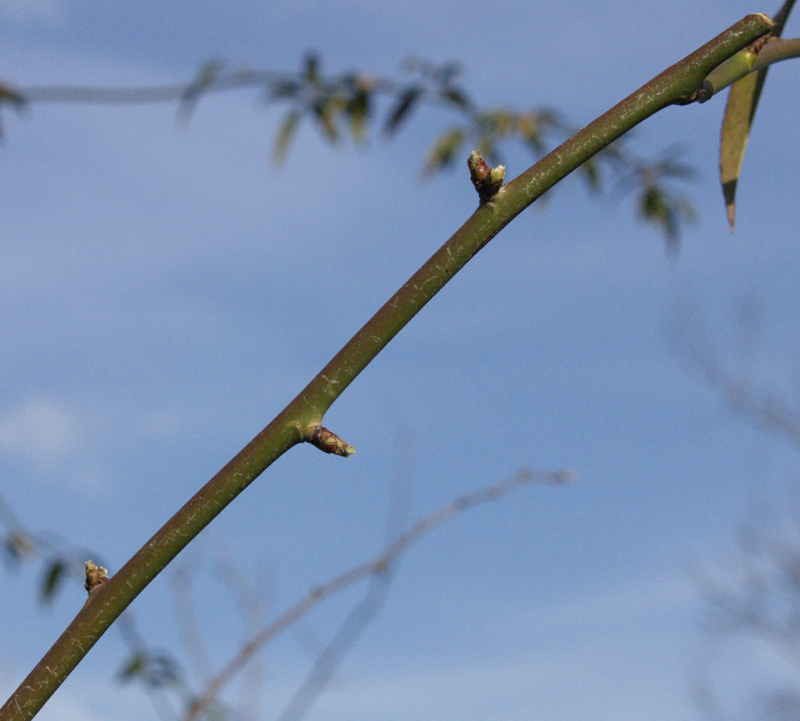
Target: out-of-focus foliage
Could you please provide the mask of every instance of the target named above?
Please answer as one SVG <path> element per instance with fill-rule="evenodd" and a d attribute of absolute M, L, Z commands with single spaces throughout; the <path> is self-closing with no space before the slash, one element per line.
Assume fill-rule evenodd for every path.
<path fill-rule="evenodd" d="M 0 108 L 4 105 L 10 105 L 19 111 L 25 104 L 25 98 L 18 92 L 9 86 L 3 83 L 0 83 Z M 2 124 L 0 124 L 0 138 L 4 137 L 3 136 Z"/>
<path fill-rule="evenodd" d="M 178 117 L 188 121 L 204 94 L 245 87 L 260 88 L 266 105 L 285 108 L 274 139 L 272 158 L 277 164 L 285 161 L 302 124 L 307 120 L 329 144 L 338 144 L 348 137 L 361 146 L 368 141 L 372 130 L 385 139 L 394 139 L 423 107 L 443 109 L 453 117 L 431 142 L 423 163 L 422 177 L 430 178 L 459 164 L 475 149 L 492 165 L 504 164 L 503 155 L 523 153 L 536 161 L 576 132 L 578 126 L 567 121 L 560 112 L 544 106 L 517 111 L 509 107 L 484 108 L 471 97 L 461 81 L 462 67 L 454 62 L 438 65 L 416 58 L 404 61 L 400 80 L 351 71 L 328 76 L 318 55 L 308 52 L 296 72 L 261 71 L 241 68 L 228 71 L 220 60 L 213 59 L 202 64 L 195 78 L 188 83 L 169 86 L 120 89 L 116 88 L 56 87 L 17 89 L 0 85 L 0 98 L 19 107 L 24 103 L 65 102 L 108 103 L 178 102 Z M 671 247 L 675 247 L 682 223 L 695 214 L 686 198 L 675 196 L 660 180 L 668 175 L 658 161 L 648 171 L 648 162 L 634 153 L 623 139 L 582 165 L 579 174 L 587 190 L 594 195 L 603 190 L 608 172 L 627 178 L 623 188 L 635 194 L 637 214 L 664 235 Z"/>
<path fill-rule="evenodd" d="M 46 562 L 40 592 L 41 600 L 46 603 L 52 602 L 64 578 L 66 569 L 64 558 L 55 557 Z"/>
<path fill-rule="evenodd" d="M 674 146 L 665 150 L 655 160 L 644 163 L 635 158 L 629 160 L 623 166 L 626 175 L 621 185 L 632 184 L 638 189 L 637 215 L 643 220 L 655 226 L 665 234 L 669 250 L 676 251 L 682 224 L 693 222 L 697 216 L 696 210 L 690 199 L 672 188 L 669 181 L 689 181 L 695 177 L 696 171 L 692 166 L 679 160 L 683 152 L 680 147 Z"/>
<path fill-rule="evenodd" d="M 139 681 L 150 687 L 156 688 L 177 685 L 180 674 L 172 657 L 167 654 L 162 654 L 147 652 L 143 650 L 131 654 L 119 672 L 118 677 L 122 682 Z"/>
<path fill-rule="evenodd" d="M 304 68 L 294 80 L 277 79 L 267 94 L 270 101 L 288 101 L 290 105 L 276 138 L 273 159 L 279 162 L 285 160 L 290 144 L 303 117 L 310 116 L 328 142 L 336 143 L 346 134 L 348 124 L 353 140 L 364 143 L 379 98 L 388 98 L 388 109 L 382 124 L 383 137 L 393 138 L 418 109 L 426 105 L 443 107 L 454 114 L 455 121 L 439 133 L 430 146 L 423 167 L 423 176 L 428 178 L 458 165 L 471 150 L 476 150 L 492 165 L 504 164 L 503 151 L 516 144 L 536 161 L 573 134 L 577 128 L 566 121 L 558 111 L 550 108 L 538 108 L 520 112 L 509 108 L 481 109 L 459 82 L 461 67 L 454 62 L 439 66 L 417 59 L 408 60 L 402 67 L 411 77 L 406 83 L 350 73 L 327 79 L 321 75 L 319 59 L 308 55 Z M 611 166 L 616 174 L 625 177 L 623 188 L 636 194 L 637 215 L 664 235 L 671 249 L 676 248 L 682 225 L 696 218 L 696 211 L 686 196 L 677 194 L 661 181 L 668 179 L 690 180 L 695 176 L 689 166 L 659 159 L 651 163 L 636 155 L 622 140 L 583 165 L 579 172 L 587 190 L 595 194 L 603 189 L 604 167 Z"/>
<path fill-rule="evenodd" d="M 695 567 L 694 579 L 706 604 L 701 623 L 709 644 L 692 681 L 694 698 L 707 720 L 727 719 L 797 720 L 800 703 L 800 519 L 796 478 L 788 477 L 793 486 L 782 483 L 785 493 L 779 507 L 762 497 L 750 498 L 750 517 L 738 533 L 738 552 L 717 568 Z M 771 357 L 766 364 L 756 355 L 763 328 L 763 307 L 758 296 L 746 295 L 735 310 L 736 332 L 731 338 L 715 338 L 695 303 L 682 303 L 676 309 L 667 326 L 668 337 L 679 357 L 717 396 L 733 417 L 756 428 L 794 453 L 800 452 L 800 406 L 790 393 L 772 388 L 781 364 Z M 792 362 L 789 375 L 797 373 Z M 761 378 L 753 376 L 761 368 Z"/>

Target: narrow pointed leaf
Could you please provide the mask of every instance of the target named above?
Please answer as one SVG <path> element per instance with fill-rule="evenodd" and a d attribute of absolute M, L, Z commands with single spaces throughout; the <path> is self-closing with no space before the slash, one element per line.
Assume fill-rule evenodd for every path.
<path fill-rule="evenodd" d="M 21 531 L 10 531 L 4 540 L 2 546 L 4 555 L 9 566 L 16 566 L 28 556 L 32 555 L 34 548 L 32 541 Z"/>
<path fill-rule="evenodd" d="M 441 93 L 441 97 L 447 102 L 460 108 L 466 110 L 470 108 L 471 104 L 466 94 L 460 89 L 452 87 L 449 87 Z"/>
<path fill-rule="evenodd" d="M 181 96 L 180 104 L 178 110 L 178 117 L 185 122 L 189 121 L 200 98 L 205 92 L 217 82 L 223 64 L 219 60 L 212 59 L 204 63 L 200 68 L 195 80 L 190 83 L 185 89 Z"/>
<path fill-rule="evenodd" d="M 446 132 L 437 139 L 429 152 L 428 159 L 423 170 L 425 175 L 432 175 L 444 168 L 452 164 L 455 156 L 463 144 L 464 136 L 463 132 L 459 129 L 455 129 Z"/>
<path fill-rule="evenodd" d="M 140 652 L 134 652 L 117 675 L 118 679 L 123 682 L 127 682 L 142 676 L 145 670 L 146 664 L 146 660 L 144 654 Z"/>
<path fill-rule="evenodd" d="M 294 135 L 301 118 L 301 113 L 297 110 L 291 110 L 287 115 L 284 120 L 273 147 L 273 162 L 280 164 L 285 160 L 289 145 Z"/>
<path fill-rule="evenodd" d="M 319 122 L 325 137 L 332 144 L 336 143 L 339 139 L 339 132 L 336 125 L 336 119 L 344 107 L 340 99 L 335 98 L 331 98 L 327 100 L 315 103 L 312 108 L 315 116 Z"/>
<path fill-rule="evenodd" d="M 768 69 L 764 68 L 756 73 L 752 73 L 733 84 L 730 89 L 722 125 L 720 149 L 720 177 L 729 224 L 733 233 L 735 225 L 735 194 L 752 123 Z M 776 25 L 772 32 L 772 37 L 779 37 L 795 1 L 787 0 L 776 15 L 775 19 Z"/>
<path fill-rule="evenodd" d="M 318 83 L 319 79 L 319 70 L 320 64 L 318 56 L 314 53 L 310 53 L 305 57 L 304 64 L 304 70 L 303 75 L 306 82 L 314 84 Z"/>
<path fill-rule="evenodd" d="M 750 129 L 766 74 L 766 69 L 751 74 L 733 84 L 730 89 L 722 125 L 720 149 L 720 178 L 729 223 L 732 233 L 735 227 L 735 193 L 749 136 Z"/>
<path fill-rule="evenodd" d="M 54 559 L 46 567 L 40 590 L 40 601 L 47 603 L 52 601 L 63 579 L 65 568 L 63 561 L 59 559 Z"/>
<path fill-rule="evenodd" d="M 385 134 L 391 136 L 399 129 L 400 125 L 410 114 L 410 112 L 419 98 L 422 92 L 421 88 L 415 86 L 407 89 L 400 95 L 397 103 L 386 122 L 384 129 Z"/>
<path fill-rule="evenodd" d="M 354 139 L 358 142 L 364 142 L 366 139 L 366 126 L 371 112 L 370 94 L 366 91 L 362 90 L 357 93 L 355 97 L 347 103 L 346 112 L 350 120 L 350 124 Z"/>
<path fill-rule="evenodd" d="M 579 172 L 585 183 L 588 190 L 593 193 L 599 193 L 602 188 L 601 178 L 597 162 L 592 158 L 579 167 Z"/>

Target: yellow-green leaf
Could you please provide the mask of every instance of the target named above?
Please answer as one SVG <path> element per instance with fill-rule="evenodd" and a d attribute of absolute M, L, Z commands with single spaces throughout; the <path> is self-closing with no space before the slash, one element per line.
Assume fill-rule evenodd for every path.
<path fill-rule="evenodd" d="M 733 84 L 730 89 L 722 125 L 720 149 L 720 176 L 729 224 L 733 233 L 735 222 L 735 194 L 753 119 L 767 72 L 767 67 L 756 73 L 752 73 Z M 776 25 L 771 35 L 779 38 L 795 0 L 787 0 L 775 17 Z"/>
<path fill-rule="evenodd" d="M 738 81 L 731 86 L 729 93 L 722 125 L 720 151 L 720 178 L 729 224 L 733 233 L 735 225 L 735 194 L 752 123 L 766 70 L 753 73 Z"/>
<path fill-rule="evenodd" d="M 337 128 L 336 122 L 346 104 L 340 97 L 332 97 L 326 100 L 320 100 L 312 105 L 312 111 L 318 122 L 324 136 L 331 144 L 338 142 L 339 138 L 339 132 Z"/>
<path fill-rule="evenodd" d="M 285 160 L 289 145 L 299 123 L 301 116 L 300 112 L 296 110 L 291 110 L 287 115 L 284 120 L 275 142 L 273 149 L 273 162 L 280 164 Z"/>
<path fill-rule="evenodd" d="M 444 133 L 437 138 L 429 152 L 427 161 L 423 170 L 424 174 L 429 176 L 452 164 L 455 156 L 464 141 L 464 134 L 462 130 L 458 129 L 452 129 Z"/>

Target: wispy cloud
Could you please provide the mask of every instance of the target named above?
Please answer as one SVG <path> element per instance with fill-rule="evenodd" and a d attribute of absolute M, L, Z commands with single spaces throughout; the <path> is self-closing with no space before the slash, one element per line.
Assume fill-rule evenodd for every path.
<path fill-rule="evenodd" d="M 37 465 L 48 464 L 68 454 L 74 450 L 79 441 L 81 434 L 79 420 L 66 407 L 53 399 L 43 396 L 30 397 L 21 405 L 0 415 L 0 449 L 3 453 L 16 454 Z"/>
<path fill-rule="evenodd" d="M 15 407 L 0 410 L 0 461 L 6 457 L 15 458 L 37 477 L 41 479 L 48 479 L 47 483 L 67 484 L 95 494 L 106 489 L 108 475 L 97 460 L 96 453 L 87 452 L 91 445 L 89 438 L 97 435 L 96 429 L 101 424 L 87 425 L 84 414 L 60 400 L 44 395 L 32 395 Z"/>
<path fill-rule="evenodd" d="M 464 637 L 473 640 L 460 646 L 464 654 L 439 654 L 437 659 L 406 656 L 380 666 L 364 667 L 356 654 L 320 700 L 314 712 L 327 719 L 367 718 L 396 719 L 435 718 L 447 721 L 464 718 L 561 719 L 590 718 L 601 721 L 626 721 L 644 718 L 662 720 L 692 717 L 693 708 L 687 685 L 686 668 L 695 635 L 694 614 L 697 596 L 684 572 L 678 567 L 671 573 L 658 574 L 634 582 L 612 585 L 606 591 L 588 592 L 569 600 L 534 607 L 525 615 L 515 612 L 494 614 L 493 632 L 506 641 L 488 642 L 477 628 L 463 628 Z M 293 682 L 283 677 L 274 680 L 274 699 L 278 699 Z M 484 651 L 476 655 L 467 650 L 478 644 Z"/>
<path fill-rule="evenodd" d="M 697 591 L 686 571 L 681 568 L 611 586 L 606 590 L 602 590 L 573 599 L 566 599 L 541 607 L 532 607 L 525 618 L 516 619 L 514 624 L 521 624 L 533 628 L 546 628 L 556 632 L 569 628 L 581 627 L 598 629 L 616 627 L 621 624 L 629 628 L 631 624 L 639 622 L 650 623 L 655 619 L 668 620 L 694 612 L 699 602 Z"/>

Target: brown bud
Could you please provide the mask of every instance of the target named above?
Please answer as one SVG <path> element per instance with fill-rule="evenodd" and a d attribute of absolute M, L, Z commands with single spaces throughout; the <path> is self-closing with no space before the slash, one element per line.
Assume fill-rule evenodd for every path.
<path fill-rule="evenodd" d="M 104 584 L 108 581 L 108 573 L 106 568 L 96 566 L 92 561 L 87 561 L 85 564 L 85 575 L 86 579 L 85 584 L 85 588 L 90 595 L 98 587 Z"/>
<path fill-rule="evenodd" d="M 355 449 L 329 430 L 321 426 L 317 426 L 313 431 L 308 441 L 324 452 L 347 457 L 355 453 Z"/>

